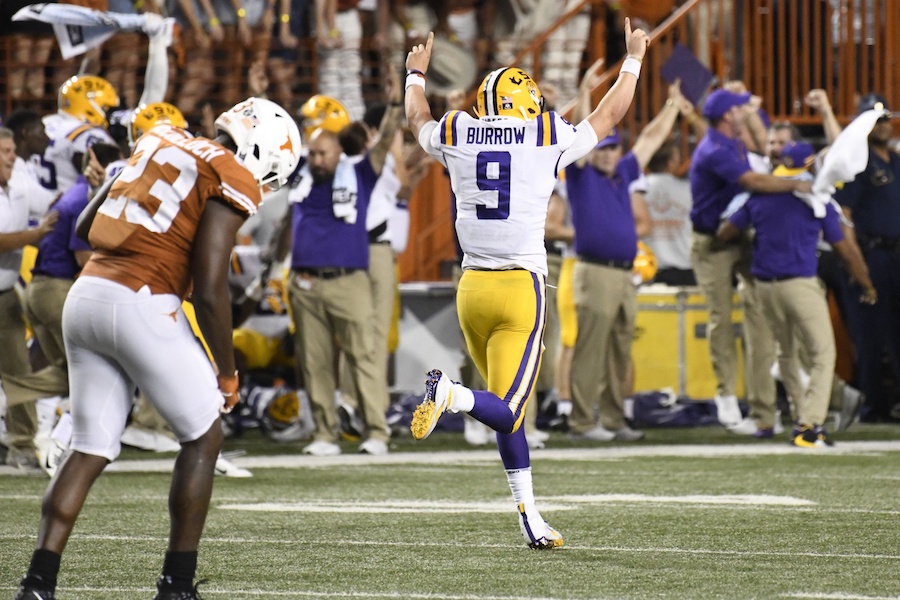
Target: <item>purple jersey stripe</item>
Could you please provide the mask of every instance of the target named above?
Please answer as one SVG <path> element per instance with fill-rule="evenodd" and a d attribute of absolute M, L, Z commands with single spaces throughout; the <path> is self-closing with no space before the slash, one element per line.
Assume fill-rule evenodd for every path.
<path fill-rule="evenodd" d="M 462 111 L 454 111 L 454 113 L 451 122 L 451 138 L 450 145 L 454 146 L 458 144 L 457 125 L 457 121 Z"/>
<path fill-rule="evenodd" d="M 545 316 L 544 300 L 541 291 L 543 284 L 542 275 L 531 273 L 533 281 L 536 306 L 534 323 L 528 340 L 527 347 L 519 366 L 515 379 L 504 397 L 504 401 L 508 403 L 512 401 L 514 395 L 520 388 L 528 366 L 535 353 L 539 353 Z M 531 373 L 526 390 L 518 407 L 516 413 L 520 413 L 530 393 L 538 374 L 537 361 L 535 356 L 535 367 Z"/>

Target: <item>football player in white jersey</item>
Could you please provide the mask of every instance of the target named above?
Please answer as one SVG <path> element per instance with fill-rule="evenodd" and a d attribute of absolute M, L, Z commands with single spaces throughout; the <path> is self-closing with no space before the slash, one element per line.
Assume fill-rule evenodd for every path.
<path fill-rule="evenodd" d="M 59 90 L 58 113 L 43 118 L 45 132 L 51 141 L 40 162 L 41 184 L 48 189 L 61 194 L 74 184 L 80 172 L 76 167 L 89 147 L 98 142 L 112 144 L 116 143 L 107 130 L 108 124 L 107 113 L 119 104 L 118 95 L 110 83 L 101 77 L 90 75 L 76 75 L 66 81 Z"/>
<path fill-rule="evenodd" d="M 476 119 L 461 111 L 450 111 L 438 122 L 434 121 L 424 91 L 434 36 L 413 47 L 406 60 L 407 74 L 405 106 L 410 128 L 424 149 L 448 169 L 457 205 L 456 230 L 464 255 L 457 297 L 458 317 L 471 355 L 489 390 L 476 391 L 451 381 L 438 369 L 428 372 L 425 399 L 415 412 L 410 429 L 417 440 L 429 436 L 444 410 L 463 411 L 495 430 L 499 449 L 519 516 L 520 529 L 529 548 L 548 549 L 563 546 L 562 536 L 545 522 L 535 506 L 528 446 L 522 425 L 525 405 L 532 393 L 540 365 L 545 317 L 545 280 L 547 271 L 544 230 L 549 199 L 561 170 L 587 153 L 623 118 L 631 103 L 649 38 L 641 29 L 633 30 L 626 18 L 625 33 L 628 54 L 617 81 L 586 120 L 573 127 L 555 112 L 543 112 L 543 99 L 536 83 L 521 68 L 500 68 L 486 75 L 477 92 Z"/>

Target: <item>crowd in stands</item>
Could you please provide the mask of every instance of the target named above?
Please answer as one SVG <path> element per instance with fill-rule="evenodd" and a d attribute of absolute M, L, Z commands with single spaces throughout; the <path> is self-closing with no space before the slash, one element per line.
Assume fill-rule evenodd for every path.
<path fill-rule="evenodd" d="M 396 259 L 409 237 L 406 203 L 431 161 L 404 128 L 401 90 L 392 63 L 372 58 L 401 53 L 430 29 L 440 34 L 434 61 L 443 55 L 435 104 L 456 110 L 483 71 L 515 53 L 523 37 L 534 33 L 543 11 L 573 8 L 578 2 L 535 3 L 532 12 L 514 15 L 514 31 L 499 37 L 493 25 L 501 3 L 322 0 L 179 0 L 171 5 L 103 3 L 99 8 L 120 12 L 162 11 L 176 19 L 177 27 L 144 32 L 120 32 L 86 57 L 90 75 L 79 75 L 81 60 L 51 61 L 55 40 L 45 24 L 18 22 L 7 28 L 6 86 L 12 108 L 0 133 L 0 285 L 4 338 L 23 340 L 0 351 L 0 378 L 9 401 L 5 414 L 7 465 L 53 468 L 49 454 L 65 451 L 65 430 L 66 358 L 58 335 L 63 300 L 91 249 L 72 240 L 48 241 L 74 221 L 67 197 L 87 201 L 89 164 L 114 176 L 136 140 L 159 120 L 215 138 L 214 115 L 248 95 L 267 97 L 290 109 L 302 127 L 306 164 L 241 229 L 232 275 L 237 370 L 276 372 L 292 384 L 255 405 L 246 385 L 243 416 L 264 423 L 276 440 L 308 440 L 302 451 L 316 456 L 341 453 L 340 439 L 357 439 L 360 453 L 388 453 L 389 355 L 396 347 Z M 551 198 L 546 227 L 548 299 L 547 353 L 524 424 L 530 447 L 543 447 L 548 435 L 537 427 L 537 412 L 551 410 L 573 440 L 634 442 L 645 437 L 625 419 L 625 400 L 633 393 L 633 343 L 639 285 L 697 286 L 706 298 L 719 421 L 734 433 L 769 439 L 782 431 L 774 370 L 789 399 L 792 443 L 801 447 L 827 445 L 858 416 L 863 422 L 894 422 L 900 378 L 900 264 L 900 158 L 890 149 L 891 123 L 886 99 L 867 95 L 859 114 L 879 113 L 864 141 L 870 160 L 862 173 L 833 194 L 840 204 L 797 198 L 813 192 L 809 170 L 824 159 L 784 123 L 769 124 L 760 100 L 738 82 L 728 82 L 695 108 L 674 83 L 660 112 L 639 132 L 612 131 L 588 156 L 565 169 Z M 587 115 L 600 64 L 580 68 L 591 19 L 585 11 L 547 41 L 542 90 L 545 111 L 571 99 L 578 100 L 575 124 Z M 125 440 L 149 449 L 173 450 L 178 445 L 151 407 L 140 401 Z M 834 375 L 836 354 L 826 298 L 831 298 L 851 335 L 856 368 L 851 384 Z M 737 336 L 731 322 L 736 281 L 743 305 L 748 415 L 737 404 Z M 839 140 L 840 129 L 823 90 L 811 90 L 805 102 L 820 114 L 827 145 Z M 669 15 L 675 3 L 622 3 L 609 12 L 616 18 L 634 9 L 651 26 Z M 676 125 L 684 120 L 696 142 L 692 157 L 681 157 Z M 766 207 L 773 197 L 794 209 L 796 221 L 771 229 L 769 210 L 785 220 L 791 212 Z M 466 439 L 477 445 L 490 441 L 476 421 L 466 419 Z M 483 389 L 477 370 L 462 368 L 467 387 Z M 54 110 L 40 111 L 48 88 L 60 90 Z M 635 265 L 649 253 L 658 267 L 647 275 Z M 25 342 L 26 316 L 35 336 L 30 359 Z M 21 301 L 16 291 L 20 268 L 28 283 Z M 2 3 L 4 20 L 25 3 Z M 249 476 L 222 460 L 223 475 Z M 22 252 L 28 246 L 40 248 L 36 259 Z M 244 425 L 236 417 L 227 423 L 232 432 Z M 460 47 L 472 62 L 456 61 Z M 56 250 L 60 264 L 45 261 Z"/>

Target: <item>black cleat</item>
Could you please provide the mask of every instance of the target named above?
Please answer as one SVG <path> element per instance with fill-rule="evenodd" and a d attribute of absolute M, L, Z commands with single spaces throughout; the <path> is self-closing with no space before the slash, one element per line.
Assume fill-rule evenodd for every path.
<path fill-rule="evenodd" d="M 22 580 L 19 588 L 13 600 L 55 600 L 55 594 L 53 590 L 39 584 L 31 583 L 26 583 L 27 578 Z M 32 579 L 39 579 L 39 578 L 32 576 Z"/>
<path fill-rule="evenodd" d="M 197 589 L 198 586 L 205 582 L 205 580 L 198 581 L 196 585 L 188 589 L 176 589 L 173 587 L 171 577 L 160 576 L 157 581 L 157 585 L 158 593 L 153 600 L 202 600 Z"/>

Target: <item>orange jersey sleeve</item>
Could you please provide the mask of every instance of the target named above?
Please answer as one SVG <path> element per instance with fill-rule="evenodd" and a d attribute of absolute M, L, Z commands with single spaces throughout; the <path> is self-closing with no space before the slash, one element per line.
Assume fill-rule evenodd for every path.
<path fill-rule="evenodd" d="M 171 293 L 183 298 L 190 289 L 190 261 L 195 235 L 207 201 L 211 198 L 218 198 L 245 215 L 254 214 L 261 200 L 259 188 L 251 174 L 236 161 L 233 154 L 216 142 L 203 138 L 194 138 L 186 131 L 167 125 L 153 128 L 139 140 L 126 168 L 122 171 L 99 210 L 90 230 L 89 241 L 95 251 L 81 274 L 107 278 L 135 290 L 147 285 L 153 293 Z"/>

